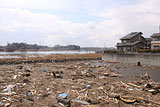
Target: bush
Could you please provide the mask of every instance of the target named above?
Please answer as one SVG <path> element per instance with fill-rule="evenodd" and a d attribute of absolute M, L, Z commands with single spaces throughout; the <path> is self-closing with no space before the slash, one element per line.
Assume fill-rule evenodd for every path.
<path fill-rule="evenodd" d="M 160 49 L 156 50 L 146 49 L 140 49 L 142 50 L 138 50 L 137 52 L 144 53 L 160 53 Z"/>

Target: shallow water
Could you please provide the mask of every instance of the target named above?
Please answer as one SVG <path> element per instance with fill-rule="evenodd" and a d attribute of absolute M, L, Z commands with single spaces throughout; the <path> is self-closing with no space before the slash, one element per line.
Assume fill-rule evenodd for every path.
<path fill-rule="evenodd" d="M 0 52 L 0 59 L 11 58 L 18 58 L 23 57 L 20 55 L 23 55 L 29 57 L 35 57 L 37 55 L 41 55 L 41 56 L 45 55 L 60 54 L 81 54 L 92 53 L 96 53 L 93 51 L 33 51 L 31 52 Z"/>
<path fill-rule="evenodd" d="M 21 58 L 21 56 L 14 56 L 2 55 L 4 56 L 0 56 L 0 59 L 11 58 Z"/>
<path fill-rule="evenodd" d="M 0 55 L 7 55 L 20 54 L 43 54 L 47 55 L 52 54 L 81 54 L 92 53 L 96 53 L 93 51 L 34 51 L 30 52 L 0 52 Z"/>

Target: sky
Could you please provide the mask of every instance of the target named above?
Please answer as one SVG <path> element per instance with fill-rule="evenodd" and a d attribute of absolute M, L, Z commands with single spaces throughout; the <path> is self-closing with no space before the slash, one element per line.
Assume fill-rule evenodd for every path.
<path fill-rule="evenodd" d="M 116 43 L 120 42 L 120 38 L 131 32 L 143 32 L 143 37 L 150 37 L 154 33 L 159 33 L 160 17 L 160 0 L 0 0 L 0 45 L 5 45 L 8 43 L 19 42 L 23 42 L 31 44 L 35 44 L 51 46 L 60 45 L 78 45 L 82 47 L 115 47 Z"/>

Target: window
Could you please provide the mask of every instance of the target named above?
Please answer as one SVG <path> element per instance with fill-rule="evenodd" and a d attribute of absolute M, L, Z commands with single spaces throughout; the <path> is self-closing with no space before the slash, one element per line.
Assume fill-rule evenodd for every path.
<path fill-rule="evenodd" d="M 154 40 L 152 41 L 160 41 L 160 37 L 156 37 L 152 39 Z"/>
<path fill-rule="evenodd" d="M 131 50 L 131 47 L 126 47 L 127 50 Z"/>
<path fill-rule="evenodd" d="M 127 43 L 127 40 L 124 40 L 121 42 L 126 43 Z"/>
<path fill-rule="evenodd" d="M 160 46 L 156 46 L 158 45 L 154 46 L 154 49 L 160 49 Z"/>

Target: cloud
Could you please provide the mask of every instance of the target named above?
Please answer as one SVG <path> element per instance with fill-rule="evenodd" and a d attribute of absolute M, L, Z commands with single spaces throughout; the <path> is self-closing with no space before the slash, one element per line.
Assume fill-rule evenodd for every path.
<path fill-rule="evenodd" d="M 160 4 L 160 0 L 136 0 L 136 2 L 129 2 L 125 3 L 120 0 L 116 0 L 116 2 L 109 0 L 75 0 L 45 0 L 47 1 L 41 0 L 24 0 L 7 0 L 0 0 L 0 36 L 3 40 L 1 38 L 0 43 L 3 44 L 10 42 L 18 42 L 37 43 L 37 44 L 53 46 L 58 44 L 63 45 L 72 44 L 76 44 L 82 46 L 99 46 L 104 47 L 102 46 L 110 47 L 115 46 L 121 37 L 133 31 L 139 31 L 143 32 L 145 37 L 149 37 L 152 33 L 158 32 L 158 26 L 160 23 L 160 14 L 159 10 L 160 8 L 158 4 Z M 93 20 L 89 20 L 85 22 L 77 21 L 73 21 L 71 17 L 71 19 L 66 19 L 68 11 L 72 15 L 76 17 L 72 12 L 74 11 L 78 12 L 78 14 L 83 16 L 81 20 L 89 18 L 87 17 L 103 19 L 98 21 Z M 44 12 L 45 9 L 49 9 L 50 11 L 59 10 L 66 15 L 62 15 L 50 12 Z M 38 8 L 39 12 L 32 11 Z"/>
<path fill-rule="evenodd" d="M 0 34 L 3 30 L 3 32 L 10 32 L 9 34 L 7 33 L 3 33 L 6 37 L 3 39 L 9 42 L 24 41 L 31 43 L 37 42 L 35 43 L 46 45 L 53 46 L 57 44 L 64 45 L 68 44 L 67 43 L 71 44 L 75 44 L 83 46 L 103 46 L 104 43 L 107 42 L 108 46 L 112 46 L 109 40 L 113 35 L 111 31 L 109 30 L 113 31 L 113 29 L 109 27 L 105 21 L 97 24 L 93 22 L 89 22 L 84 24 L 80 23 L 75 23 L 68 21 L 63 20 L 58 16 L 52 14 L 36 13 L 23 9 L 22 9 L 0 8 L 0 15 L 1 13 L 0 20 Z M 12 37 L 14 39 L 8 39 Z M 105 28 L 108 27 L 108 30 Z"/>
<path fill-rule="evenodd" d="M 139 2 L 135 5 L 130 5 L 119 8 L 113 8 L 109 10 L 105 10 L 102 12 L 98 14 L 95 15 L 97 16 L 111 19 L 111 21 L 114 26 L 118 26 L 124 33 L 128 33 L 134 31 L 139 31 L 144 32 L 145 36 L 148 37 L 152 34 L 158 31 L 158 26 L 160 23 L 160 14 L 159 10 L 160 8 L 158 4 L 160 4 L 160 1 L 158 0 L 139 0 Z"/>
<path fill-rule="evenodd" d="M 44 9 L 48 10 L 49 9 L 55 9 L 60 10 L 64 9 L 62 10 L 68 9 L 73 6 L 72 1 L 74 0 L 0 0 L 0 7 L 3 8 L 16 8 L 31 9 L 40 9 L 40 10 Z"/>

